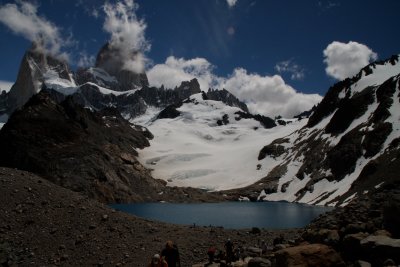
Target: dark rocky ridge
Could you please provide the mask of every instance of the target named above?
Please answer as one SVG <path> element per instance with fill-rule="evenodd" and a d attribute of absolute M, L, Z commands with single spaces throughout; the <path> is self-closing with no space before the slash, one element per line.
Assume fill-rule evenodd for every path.
<path fill-rule="evenodd" d="M 286 137 L 275 140 L 263 147 L 259 154 L 259 160 L 263 160 L 267 157 L 275 160 L 279 158 L 275 167 L 262 179 L 256 183 L 245 188 L 230 191 L 226 193 L 233 198 L 241 196 L 246 196 L 256 201 L 262 190 L 267 194 L 279 192 L 285 192 L 291 181 L 278 186 L 279 179 L 287 173 L 289 164 L 299 166 L 295 178 L 303 180 L 306 176 L 309 180 L 294 193 L 295 201 L 300 201 L 307 192 L 313 193 L 315 184 L 324 179 L 328 182 L 339 182 L 353 172 L 357 175 L 348 192 L 328 202 L 339 206 L 348 198 L 353 195 L 357 197 L 381 183 L 389 183 L 400 180 L 397 158 L 400 150 L 398 138 L 396 138 L 389 144 L 386 139 L 397 129 L 395 119 L 398 114 L 392 114 L 391 106 L 399 103 L 399 90 L 400 74 L 393 76 L 381 84 L 364 88 L 361 92 L 352 94 L 351 86 L 360 79 L 362 72 L 371 75 L 376 65 L 388 64 L 389 65 L 398 64 L 398 55 L 386 60 L 366 66 L 356 77 L 338 83 L 330 89 L 321 103 L 315 110 L 308 122 L 307 126 L 292 134 L 297 138 Z M 329 197 L 333 192 L 321 192 L 316 198 L 314 204 L 320 203 Z M 312 127 L 336 110 L 331 120 L 323 127 Z M 351 124 L 363 116 L 367 118 L 349 131 L 348 129 Z M 356 166 L 361 159 L 368 162 L 364 167 Z M 383 151 L 384 144 L 390 145 Z M 340 136 L 338 140 L 334 142 L 330 141 Z M 356 168 L 363 168 L 357 173 Z M 385 121 L 391 116 L 391 121 Z M 258 166 L 262 167 L 262 161 Z M 369 116 L 364 116 L 368 112 Z"/>
<path fill-rule="evenodd" d="M 315 111 L 309 119 L 307 126 L 312 127 L 319 123 L 322 119 L 328 116 L 342 104 L 342 101 L 348 101 L 348 94 L 350 93 L 347 89 L 353 84 L 360 80 L 364 73 L 367 76 L 371 74 L 374 68 L 378 65 L 383 65 L 387 63 L 394 65 L 399 61 L 399 55 L 394 55 L 387 60 L 379 61 L 372 63 L 361 69 L 359 73 L 355 76 L 351 78 L 348 78 L 335 84 L 330 88 L 325 96 L 321 102 L 316 107 Z M 348 93 L 346 98 L 342 99 L 342 100 L 338 97 L 340 92 L 345 91 Z"/>
<path fill-rule="evenodd" d="M 144 147 L 149 145 L 147 138 L 153 137 L 144 127 L 134 126 L 125 121 L 115 109 L 107 109 L 100 112 L 93 112 L 76 104 L 73 97 L 68 97 L 59 104 L 53 99 L 54 95 L 51 95 L 45 90 L 32 97 L 23 108 L 13 113 L 9 120 L 0 131 L 0 165 L 31 171 L 41 175 L 55 183 L 106 203 L 148 201 L 158 201 L 162 200 L 184 202 L 222 200 L 221 196 L 217 194 L 207 194 L 200 190 L 185 188 L 171 188 L 165 186 L 165 182 L 153 179 L 150 174 L 136 159 L 137 153 L 135 149 Z"/>
<path fill-rule="evenodd" d="M 245 103 L 241 101 L 228 91 L 225 89 L 219 90 L 215 90 L 209 89 L 205 95 L 209 101 L 210 100 L 221 101 L 229 106 L 236 107 L 240 108 L 241 109 L 245 112 L 249 113 L 248 107 Z"/>

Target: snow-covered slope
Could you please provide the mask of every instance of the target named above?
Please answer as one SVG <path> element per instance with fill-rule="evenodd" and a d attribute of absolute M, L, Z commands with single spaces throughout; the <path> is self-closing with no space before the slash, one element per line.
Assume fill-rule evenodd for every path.
<path fill-rule="evenodd" d="M 305 125 L 306 120 L 300 121 L 296 120 L 286 126 L 278 126 L 268 130 L 257 120 L 251 118 L 238 120 L 241 116 L 236 112 L 244 112 L 239 108 L 229 106 L 220 101 L 204 100 L 204 96 L 200 93 L 192 96 L 177 109 L 180 115 L 172 119 L 168 118 L 164 119 L 149 120 L 145 125 L 154 135 L 154 139 L 150 141 L 151 146 L 139 151 L 139 159 L 146 167 L 153 169 L 152 173 L 153 177 L 166 180 L 170 186 L 188 186 L 212 190 L 223 190 L 247 186 L 261 179 L 270 169 L 270 165 L 257 166 L 257 160 L 259 147 L 275 139 L 286 135 L 300 128 Z M 144 123 L 144 118 L 148 119 L 152 116 L 148 113 L 143 117 L 136 118 L 131 122 L 138 123 Z"/>
<path fill-rule="evenodd" d="M 358 197 L 374 187 L 400 179 L 397 174 L 381 169 L 385 166 L 390 169 L 396 160 L 399 149 L 400 133 L 400 91 L 399 87 L 400 67 L 397 55 L 389 60 L 372 64 L 366 67 L 356 76 L 341 82 L 332 87 L 309 120 L 306 127 L 294 132 L 287 138 L 275 140 L 261 150 L 260 155 L 260 164 L 266 164 L 271 165 L 271 160 L 275 161 L 273 172 L 265 172 L 267 182 L 259 195 L 259 199 L 276 201 L 283 200 L 325 205 L 346 205 L 353 197 Z"/>

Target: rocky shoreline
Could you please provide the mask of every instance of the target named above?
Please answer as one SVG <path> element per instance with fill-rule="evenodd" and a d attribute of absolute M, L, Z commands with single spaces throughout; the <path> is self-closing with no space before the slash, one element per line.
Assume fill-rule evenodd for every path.
<path fill-rule="evenodd" d="M 147 220 L 116 211 L 99 202 L 54 184 L 32 173 L 6 168 L 0 168 L 0 265 L 8 266 L 146 266 L 152 255 L 161 251 L 167 240 L 173 240 L 178 246 L 181 254 L 182 266 L 203 266 L 207 261 L 207 251 L 210 245 L 222 250 L 226 240 L 230 238 L 236 246 L 247 248 L 245 255 L 255 257 L 264 240 L 267 250 L 260 257 L 238 261 L 235 266 L 388 266 L 400 263 L 399 215 L 400 207 L 400 183 L 387 184 L 342 208 L 338 208 L 320 216 L 304 229 L 275 230 L 259 229 L 232 230 L 215 227 L 199 227 L 175 225 Z M 273 241 L 282 235 L 285 241 L 273 246 Z"/>
<path fill-rule="evenodd" d="M 195 263 L 205 261 L 207 257 L 207 250 L 210 245 L 223 249 L 224 242 L 229 238 L 237 244 L 242 244 L 248 246 L 255 246 L 264 239 L 269 245 L 277 237 L 283 234 L 286 239 L 295 239 L 299 237 L 299 229 L 271 231 L 263 230 L 258 233 L 254 233 L 250 230 L 229 230 L 212 227 L 197 227 L 181 226 L 151 221 L 139 218 L 116 211 L 94 200 L 56 185 L 31 173 L 7 168 L 0 168 L 0 265 L 7 266 L 146 266 L 152 255 L 161 251 L 167 240 L 173 240 L 179 247 L 182 260 L 182 266 L 190 266 Z"/>

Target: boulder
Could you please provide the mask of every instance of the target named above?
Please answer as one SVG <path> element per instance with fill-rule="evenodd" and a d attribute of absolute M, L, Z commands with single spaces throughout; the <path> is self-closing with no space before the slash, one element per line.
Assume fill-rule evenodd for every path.
<path fill-rule="evenodd" d="M 303 233 L 302 238 L 307 241 L 311 243 L 323 243 L 329 245 L 335 245 L 340 241 L 340 237 L 338 232 L 337 230 L 321 229 L 308 229 L 307 231 Z"/>
<path fill-rule="evenodd" d="M 362 252 L 360 243 L 363 239 L 367 237 L 368 235 L 367 233 L 363 233 L 359 233 L 346 235 L 343 239 L 342 245 L 343 253 L 346 258 L 355 260 L 361 256 L 361 252 Z"/>
<path fill-rule="evenodd" d="M 400 226 L 399 228 L 400 222 L 400 196 L 395 196 L 395 198 L 390 200 L 386 203 L 385 204 L 383 208 L 383 220 L 384 228 L 391 233 L 394 238 L 400 238 Z"/>
<path fill-rule="evenodd" d="M 254 258 L 249 261 L 247 266 L 250 267 L 271 267 L 272 265 L 271 261 L 267 259 L 259 257 L 255 257 L 257 258 Z"/>
<path fill-rule="evenodd" d="M 306 244 L 303 245 L 287 248 L 280 250 L 275 253 L 276 259 L 276 266 L 279 267 L 295 266 L 299 267 L 304 266 L 312 267 L 313 266 L 317 267 L 326 266 L 344 266 L 344 263 L 339 253 L 334 250 L 330 247 L 326 245 L 322 244 Z"/>
<path fill-rule="evenodd" d="M 384 260 L 391 259 L 395 261 L 393 262 L 400 263 L 400 239 L 394 239 L 384 235 L 379 235 L 377 236 L 369 236 L 364 239 L 360 242 L 362 250 L 363 259 L 367 260 L 373 264 L 373 265 L 380 266 L 386 261 Z"/>

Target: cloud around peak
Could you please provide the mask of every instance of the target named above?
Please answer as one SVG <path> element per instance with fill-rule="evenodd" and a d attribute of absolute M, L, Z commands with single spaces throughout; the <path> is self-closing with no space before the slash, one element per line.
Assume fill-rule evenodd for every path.
<path fill-rule="evenodd" d="M 176 58 L 171 56 L 166 59 L 165 63 L 156 65 L 149 69 L 147 73 L 150 84 L 154 86 L 159 86 L 163 85 L 167 88 L 172 88 L 179 85 L 183 81 L 197 78 L 199 82 L 201 89 L 205 91 L 209 88 L 226 89 L 248 105 L 251 112 L 258 113 L 273 117 L 279 115 L 286 117 L 291 117 L 311 108 L 322 100 L 322 96 L 315 94 L 303 94 L 298 92 L 284 81 L 280 75 L 264 76 L 254 73 L 249 73 L 245 68 L 237 68 L 233 70 L 232 74 L 227 77 L 221 77 L 213 73 L 214 67 L 210 62 L 203 58 L 196 58 L 187 60 L 183 58 Z"/>
<path fill-rule="evenodd" d="M 136 12 L 139 6 L 132 0 L 124 0 L 114 4 L 108 3 L 104 4 L 103 9 L 106 16 L 103 26 L 104 31 L 110 34 L 109 44 L 113 50 L 118 51 L 118 55 L 123 63 L 122 68 L 128 70 L 138 73 L 142 72 L 144 70 L 147 59 L 144 55 L 144 53 L 150 50 L 150 44 L 145 37 L 145 32 L 147 25 L 144 20 L 138 19 Z"/>
<path fill-rule="evenodd" d="M 324 63 L 327 65 L 325 70 L 328 75 L 338 80 L 342 80 L 346 78 L 351 77 L 357 74 L 360 70 L 371 62 L 377 59 L 377 53 L 376 53 L 366 45 L 357 42 L 351 41 L 345 43 L 334 41 L 326 47 L 327 48 L 323 51 L 324 59 Z"/>
<path fill-rule="evenodd" d="M 63 38 L 61 34 L 61 29 L 41 15 L 40 17 L 37 12 L 38 6 L 30 2 L 20 1 L 16 1 L 16 3 L 11 3 L 0 6 L 0 22 L 7 26 L 14 34 L 21 36 L 30 41 L 35 43 L 35 48 L 43 52 L 52 54 L 52 55 L 68 59 L 68 54 L 61 52 L 62 48 L 69 45 L 73 42 L 71 37 Z"/>

